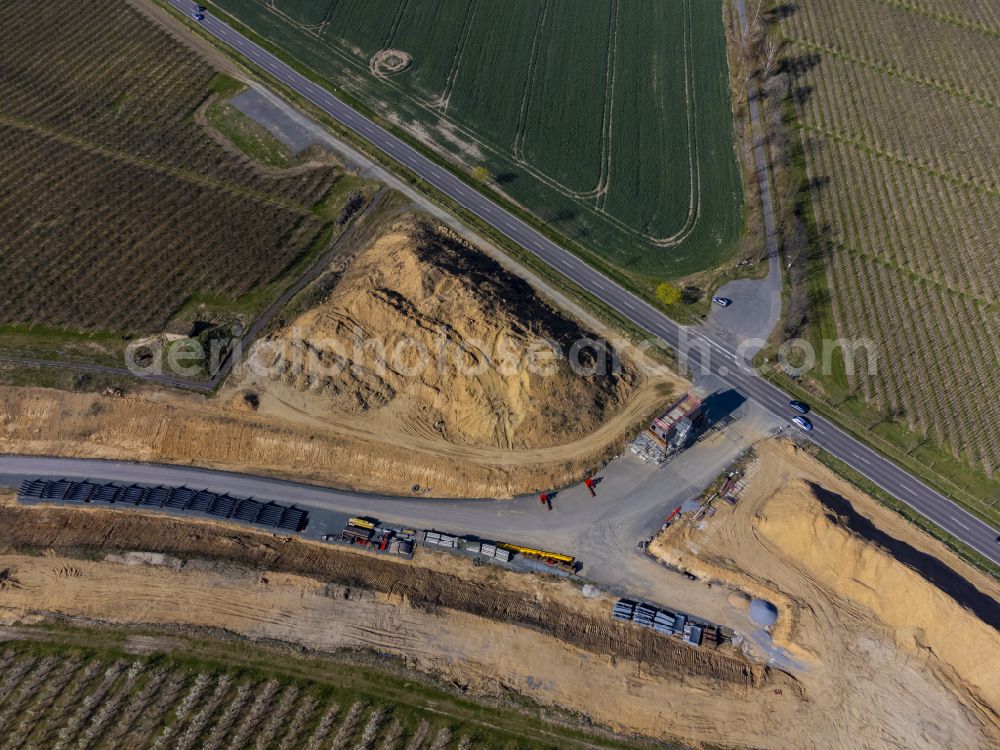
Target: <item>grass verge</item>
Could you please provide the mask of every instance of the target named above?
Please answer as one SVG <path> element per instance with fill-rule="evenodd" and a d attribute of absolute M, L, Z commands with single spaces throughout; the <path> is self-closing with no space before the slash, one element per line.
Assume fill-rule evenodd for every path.
<path fill-rule="evenodd" d="M 278 140 L 265 128 L 244 114 L 231 103 L 230 98 L 217 98 L 205 110 L 206 121 L 242 152 L 255 161 L 265 166 L 277 169 L 287 168 L 293 165 L 294 159 L 290 149 Z"/>

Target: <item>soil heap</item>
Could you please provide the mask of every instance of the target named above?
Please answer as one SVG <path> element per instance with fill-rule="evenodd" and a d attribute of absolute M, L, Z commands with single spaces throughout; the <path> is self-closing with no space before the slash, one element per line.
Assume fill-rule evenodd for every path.
<path fill-rule="evenodd" d="M 730 600 L 735 609 L 747 609 L 749 596 L 775 604 L 778 621 L 767 628 L 769 640 L 755 634 L 755 642 L 774 642 L 798 667 L 791 669 L 805 696 L 799 710 L 785 721 L 777 747 L 994 748 L 1000 746 L 1000 681 L 994 668 L 1000 645 L 1000 584 L 963 561 L 942 544 L 837 476 L 801 448 L 774 440 L 757 444 L 758 463 L 738 504 L 716 503 L 716 513 L 700 523 L 684 518 L 656 537 L 649 550 L 661 560 L 702 578 L 738 589 Z"/>
<path fill-rule="evenodd" d="M 507 271 L 495 260 L 427 223 L 404 220 L 359 253 L 324 301 L 254 348 L 247 377 L 262 390 L 290 406 L 329 416 L 362 416 L 375 429 L 408 432 L 463 445 L 521 449 L 565 443 L 590 433 L 622 408 L 639 383 L 639 373 L 606 342 L 542 300 L 528 283 Z"/>

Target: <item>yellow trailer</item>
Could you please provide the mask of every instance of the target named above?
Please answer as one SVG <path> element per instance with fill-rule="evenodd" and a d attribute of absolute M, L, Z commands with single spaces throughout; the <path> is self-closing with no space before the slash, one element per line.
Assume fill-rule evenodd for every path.
<path fill-rule="evenodd" d="M 501 543 L 496 546 L 498 546 L 525 556 L 540 559 L 550 564 L 557 564 L 571 568 L 575 565 L 576 560 L 575 557 L 553 552 L 537 549 L 524 547 L 517 545 L 505 543 Z"/>

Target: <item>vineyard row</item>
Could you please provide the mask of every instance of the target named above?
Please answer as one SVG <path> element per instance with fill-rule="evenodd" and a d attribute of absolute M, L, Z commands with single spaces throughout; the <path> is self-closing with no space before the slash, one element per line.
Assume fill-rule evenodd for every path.
<path fill-rule="evenodd" d="M 181 750 L 221 750 L 228 748 L 335 750 L 419 750 L 478 747 L 467 734 L 432 715 L 395 714 L 393 705 L 358 700 L 311 686 L 226 672 L 196 671 L 173 663 L 121 658 L 101 660 L 95 657 L 21 654 L 7 649 L 0 658 L 0 747 L 92 748 L 118 747 Z"/>
<path fill-rule="evenodd" d="M 866 397 L 880 403 L 886 410 L 899 410 L 912 425 L 926 434 L 934 435 L 990 474 L 1000 466 L 1000 435 L 993 426 L 1000 423 L 1000 403 L 989 395 L 1000 393 L 1000 372 L 996 366 L 1000 353 L 1000 341 L 983 333 L 1000 329 L 1000 315 L 994 312 L 855 253 L 836 251 L 832 263 L 832 281 L 842 335 L 870 338 L 877 345 L 878 363 L 875 373 L 862 368 L 858 375 Z"/>
<path fill-rule="evenodd" d="M 1000 257 L 991 250 L 992 239 L 1000 234 L 1000 197 L 962 188 L 929 174 L 874 156 L 844 143 L 814 139 L 810 154 L 811 176 L 820 180 L 816 198 L 824 229 L 838 242 L 926 277 L 955 291 L 991 304 L 1000 298 Z"/>
<path fill-rule="evenodd" d="M 1000 191 L 1000 141 L 995 136 L 1000 130 L 1000 113 L 947 94 L 899 79 L 891 79 L 845 60 L 827 56 L 803 77 L 801 84 L 810 87 L 811 92 L 803 112 L 806 122 L 856 137 L 873 148 L 995 192 Z"/>
<path fill-rule="evenodd" d="M 1000 106 L 1000 38 L 979 33 L 921 16 L 914 16 L 871 0 L 809 0 L 788 17 L 784 29 L 787 37 L 838 50 L 843 54 L 907 74 L 919 80 L 950 86 L 968 96 L 983 97 L 995 107 Z"/>

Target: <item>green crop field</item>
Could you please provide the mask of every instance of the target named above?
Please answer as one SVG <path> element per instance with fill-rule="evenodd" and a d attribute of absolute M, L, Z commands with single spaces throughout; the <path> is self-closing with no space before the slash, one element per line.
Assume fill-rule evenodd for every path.
<path fill-rule="evenodd" d="M 31 331 L 149 333 L 161 331 L 170 316 L 196 295 L 235 300 L 277 280 L 314 249 L 328 224 L 317 207 L 333 191 L 339 172 L 327 167 L 272 177 L 211 138 L 194 118 L 219 81 L 213 69 L 177 40 L 128 5 L 111 0 L 51 0 L 44 3 L 10 2 L 0 4 L 0 197 L 0 280 L 0 325 L 28 340 Z"/>
<path fill-rule="evenodd" d="M 622 0 L 511 0 L 501 3 L 473 0 L 216 0 L 218 8 L 466 171 L 485 166 L 492 186 L 549 225 L 642 283 L 715 267 L 729 258 L 744 224 L 741 183 L 734 147 L 721 3 L 692 0 L 629 2 Z M 385 71 L 372 58 L 384 50 L 398 50 L 411 61 L 403 70 Z"/>
<path fill-rule="evenodd" d="M 512 708 L 487 707 L 446 692 L 410 675 L 350 662 L 292 655 L 288 650 L 256 648 L 248 644 L 178 637 L 137 636 L 131 640 L 143 644 L 141 656 L 127 650 L 128 639 L 118 631 L 56 627 L 28 633 L 29 639 L 0 644 L 0 746 L 7 748 L 37 747 L 214 749 L 231 748 L 395 750 L 554 750 L 558 749 L 621 750 L 630 747 L 667 747 L 649 742 L 635 743 L 542 720 Z"/>
<path fill-rule="evenodd" d="M 871 339 L 878 354 L 877 369 L 862 368 L 851 377 L 843 373 L 825 383 L 832 400 L 845 402 L 849 409 L 862 402 L 876 413 L 878 428 L 916 461 L 947 477 L 957 474 L 931 448 L 941 449 L 982 477 L 1000 479 L 1000 269 L 996 239 L 1000 230 L 1000 14 L 995 3 L 966 0 L 876 0 L 810 0 L 789 6 L 780 26 L 796 78 L 797 115 L 803 138 L 817 228 L 830 249 L 824 268 L 831 303 L 829 312 L 838 335 Z M 996 481 L 960 483 L 971 494 L 970 507 L 991 518 L 997 511 Z M 900 426 L 917 434 L 899 437 Z"/>

